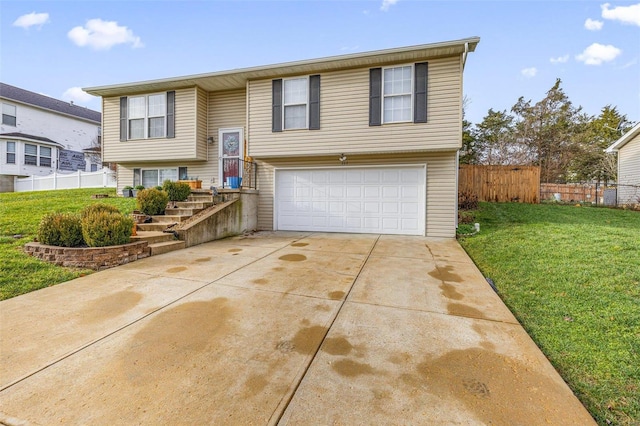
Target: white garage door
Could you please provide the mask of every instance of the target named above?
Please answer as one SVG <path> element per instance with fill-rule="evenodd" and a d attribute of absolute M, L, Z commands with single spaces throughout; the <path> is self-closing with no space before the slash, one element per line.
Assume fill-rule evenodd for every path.
<path fill-rule="evenodd" d="M 426 171 L 425 166 L 401 166 L 403 167 L 351 168 L 277 170 L 275 177 L 275 229 L 284 230 L 423 235 L 425 231 L 425 187 Z"/>

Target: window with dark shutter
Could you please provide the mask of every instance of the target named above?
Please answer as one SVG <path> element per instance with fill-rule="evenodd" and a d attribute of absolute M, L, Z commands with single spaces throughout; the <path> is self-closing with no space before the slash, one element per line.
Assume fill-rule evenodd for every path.
<path fill-rule="evenodd" d="M 381 126 L 381 102 L 382 80 L 382 68 L 376 68 L 374 69 L 370 69 L 370 83 L 369 106 L 369 126 Z"/>
<path fill-rule="evenodd" d="M 120 100 L 120 141 L 127 141 L 127 97 L 121 97 Z"/>
<path fill-rule="evenodd" d="M 427 91 L 428 69 L 428 63 L 415 63 L 415 77 L 414 100 L 414 123 L 427 123 Z"/>
<path fill-rule="evenodd" d="M 313 75 L 309 77 L 309 130 L 320 130 L 320 75 Z"/>
<path fill-rule="evenodd" d="M 141 185 L 141 169 L 137 168 L 134 168 L 133 171 L 133 185 L 131 186 L 136 186 Z"/>
<path fill-rule="evenodd" d="M 167 94 L 167 109 L 166 113 L 167 125 L 167 138 L 175 138 L 175 91 L 168 91 Z"/>
<path fill-rule="evenodd" d="M 283 82 L 282 79 L 272 80 L 272 132 L 282 132 L 282 86 Z"/>
<path fill-rule="evenodd" d="M 179 167 L 178 170 L 178 179 L 181 180 L 188 180 L 188 176 L 187 167 Z"/>

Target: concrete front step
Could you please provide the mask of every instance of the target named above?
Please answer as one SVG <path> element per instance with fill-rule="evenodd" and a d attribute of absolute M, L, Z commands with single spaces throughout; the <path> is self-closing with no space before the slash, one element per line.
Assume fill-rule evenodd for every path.
<path fill-rule="evenodd" d="M 189 216 L 177 215 L 170 215 L 166 214 L 164 215 L 157 215 L 151 216 L 152 218 L 152 223 L 166 223 L 164 224 L 171 223 L 180 222 L 189 218 Z"/>
<path fill-rule="evenodd" d="M 187 199 L 187 201 L 203 202 L 212 201 L 212 197 L 214 197 L 210 194 L 194 194 L 192 193 Z"/>
<path fill-rule="evenodd" d="M 205 209 L 203 208 L 167 208 L 165 211 L 166 215 L 170 215 L 172 216 L 176 215 L 183 216 L 191 216 Z"/>
<path fill-rule="evenodd" d="M 137 235 L 131 237 L 132 242 L 137 241 L 148 241 L 149 245 L 157 243 L 174 241 L 175 239 L 173 233 L 167 233 L 155 231 L 141 231 L 136 233 Z"/>
<path fill-rule="evenodd" d="M 209 201 L 192 201 L 176 202 L 175 205 L 176 208 L 199 209 L 202 209 L 210 207 L 214 205 L 214 204 L 209 198 Z"/>
<path fill-rule="evenodd" d="M 157 243 L 149 244 L 148 248 L 149 247 L 151 251 L 151 256 L 156 255 L 162 254 L 176 250 L 184 249 L 186 245 L 185 241 L 174 240 L 172 241 L 166 241 Z"/>
<path fill-rule="evenodd" d="M 179 222 L 163 222 L 159 223 L 153 222 L 151 223 L 145 223 L 137 224 L 137 227 L 138 231 L 154 231 L 161 232 L 168 228 L 169 226 L 177 224 Z"/>

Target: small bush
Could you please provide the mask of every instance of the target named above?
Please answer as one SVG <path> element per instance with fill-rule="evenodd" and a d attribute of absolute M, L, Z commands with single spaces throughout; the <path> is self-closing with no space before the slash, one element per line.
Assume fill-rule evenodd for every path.
<path fill-rule="evenodd" d="M 76 247 L 84 244 L 80 217 L 76 214 L 58 213 L 51 213 L 44 216 L 41 221 L 37 233 L 38 240 L 41 244 L 65 247 Z"/>
<path fill-rule="evenodd" d="M 458 214 L 458 223 L 461 224 L 470 224 L 475 222 L 475 215 L 473 212 L 467 211 L 459 211 Z"/>
<path fill-rule="evenodd" d="M 174 182 L 166 179 L 163 183 L 163 189 L 168 195 L 170 201 L 185 201 L 189 196 L 191 192 L 191 188 L 187 183 L 179 182 Z"/>
<path fill-rule="evenodd" d="M 102 212 L 113 213 L 120 213 L 118 208 L 113 205 L 101 203 L 92 204 L 87 206 L 81 211 L 80 215 L 82 219 L 89 215 L 96 213 Z"/>
<path fill-rule="evenodd" d="M 479 204 L 477 195 L 470 191 L 464 191 L 459 193 L 458 204 L 458 208 L 461 210 L 474 210 L 478 209 Z"/>
<path fill-rule="evenodd" d="M 169 197 L 165 191 L 161 191 L 154 188 L 151 188 L 142 190 L 137 193 L 137 202 L 138 210 L 147 215 L 159 215 L 164 214 L 169 198 Z"/>
<path fill-rule="evenodd" d="M 125 244 L 129 243 L 134 223 L 132 218 L 118 212 L 96 211 L 85 215 L 82 219 L 82 234 L 87 245 L 91 247 L 101 247 Z"/>

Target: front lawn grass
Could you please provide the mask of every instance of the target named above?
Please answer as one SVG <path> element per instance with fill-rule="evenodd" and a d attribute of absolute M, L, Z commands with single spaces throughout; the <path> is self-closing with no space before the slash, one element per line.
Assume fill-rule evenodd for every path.
<path fill-rule="evenodd" d="M 481 203 L 475 220 L 481 224 L 480 234 L 459 240 L 485 276 L 493 280 L 501 297 L 599 424 L 640 425 L 640 212 L 590 207 L 496 203 Z"/>
<path fill-rule="evenodd" d="M 41 218 L 46 214 L 52 212 L 78 212 L 87 205 L 100 202 L 117 206 L 122 213 L 128 214 L 133 211 L 136 202 L 134 198 L 117 197 L 115 189 L 108 188 L 6 193 L 0 193 L 0 300 L 2 300 L 45 287 L 60 283 L 93 272 L 89 270 L 59 267 L 30 257 L 23 252 L 23 245 L 35 239 Z M 93 199 L 93 194 L 109 194 L 108 198 Z"/>

